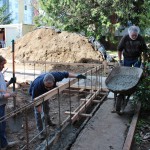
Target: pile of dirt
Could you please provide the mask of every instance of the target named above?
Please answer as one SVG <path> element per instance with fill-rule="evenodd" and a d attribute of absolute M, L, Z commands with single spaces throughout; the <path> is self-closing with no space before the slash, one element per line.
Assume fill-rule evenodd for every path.
<path fill-rule="evenodd" d="M 59 33 L 52 29 L 48 28 L 40 28 L 42 29 L 37 29 L 33 31 L 28 33 L 24 36 L 16 41 L 15 44 L 15 52 L 16 60 L 25 61 L 29 60 L 32 61 L 42 61 L 61 62 L 73 62 L 71 63 L 78 62 L 92 62 L 94 63 L 102 61 L 102 55 L 96 50 L 95 50 L 89 42 L 87 38 L 81 35 L 75 33 L 71 33 L 63 31 Z M 6 58 L 10 58 L 12 57 L 10 52 L 12 51 L 11 47 L 9 47 L 6 54 Z"/>

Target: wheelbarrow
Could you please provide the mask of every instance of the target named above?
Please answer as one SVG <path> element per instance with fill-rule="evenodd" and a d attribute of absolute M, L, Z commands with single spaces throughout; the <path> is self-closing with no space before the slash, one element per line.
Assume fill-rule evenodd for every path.
<path fill-rule="evenodd" d="M 114 108 L 113 112 L 115 112 L 119 114 L 122 114 L 126 106 L 131 95 L 135 92 L 137 85 L 139 82 L 141 78 L 143 71 L 141 68 L 133 67 L 118 66 L 118 67 L 113 68 L 112 70 L 106 79 L 105 82 L 106 85 L 109 90 L 110 91 L 114 93 Z"/>

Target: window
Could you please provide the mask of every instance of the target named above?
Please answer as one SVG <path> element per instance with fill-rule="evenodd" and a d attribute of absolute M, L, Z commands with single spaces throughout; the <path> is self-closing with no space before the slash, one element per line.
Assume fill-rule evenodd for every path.
<path fill-rule="evenodd" d="M 25 10 L 27 10 L 27 5 L 25 5 Z"/>

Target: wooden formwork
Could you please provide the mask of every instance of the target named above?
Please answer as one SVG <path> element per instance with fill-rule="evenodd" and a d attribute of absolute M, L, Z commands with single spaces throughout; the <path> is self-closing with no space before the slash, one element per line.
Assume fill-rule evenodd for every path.
<path fill-rule="evenodd" d="M 72 115 L 71 120 L 73 123 L 81 117 L 92 117 L 92 114 L 86 114 L 84 113 L 87 109 L 92 103 L 101 103 L 104 99 L 108 93 L 106 92 L 103 97 L 99 100 L 95 100 L 95 99 L 101 92 L 101 90 L 96 90 L 98 91 L 94 92 L 88 96 L 90 98 L 80 99 L 82 102 L 75 111 L 72 112 L 68 111 L 64 112 L 67 114 Z"/>
<path fill-rule="evenodd" d="M 79 107 L 78 107 L 76 111 L 70 112 L 66 112 L 66 114 L 72 115 L 71 119 L 73 123 L 80 117 L 78 116 L 91 117 L 91 115 L 89 114 L 85 114 L 83 113 L 87 110 L 85 109 L 90 106 L 92 102 L 99 102 L 95 100 L 96 96 L 98 96 L 102 91 L 104 95 L 104 97 L 106 96 L 108 91 L 106 87 L 104 89 L 101 85 L 101 87 L 96 87 L 95 89 L 95 86 L 81 86 L 80 89 L 77 90 L 81 91 L 81 90 L 83 91 L 88 89 L 89 90 L 94 90 L 91 93 L 90 97 L 83 100 L 84 99 L 80 99 L 83 101 Z M 68 88 L 74 87 L 75 88 L 79 88 L 75 83 L 79 82 L 78 81 L 78 79 L 71 79 L 73 80 L 68 80 L 70 81 L 60 86 L 55 88 L 48 92 L 34 99 L 34 102 L 36 106 L 37 106 L 42 103 L 44 102 L 42 101 L 47 101 L 49 99 L 53 96 L 67 89 Z M 93 69 L 86 72 L 86 74 L 90 73 L 90 72 L 94 73 L 103 67 L 101 66 L 100 66 L 93 68 Z M 105 95 L 104 93 L 105 90 Z M 84 72 L 83 74 L 85 74 Z"/>
<path fill-rule="evenodd" d="M 34 102 L 34 106 L 37 106 L 51 98 L 52 96 L 56 95 L 61 92 L 66 91 L 67 91 L 69 87 L 69 92 L 72 89 L 76 89 L 73 91 L 78 92 L 85 92 L 83 91 L 88 90 L 90 94 L 84 99 L 85 100 L 81 99 L 82 102 L 78 108 L 72 112 L 64 112 L 72 116 L 71 119 L 73 123 L 81 117 L 79 116 L 90 117 L 91 117 L 91 114 L 86 114 L 84 113 L 89 106 L 93 103 L 100 103 L 103 99 L 103 98 L 99 100 L 95 99 L 99 94 L 103 94 L 105 98 L 106 94 L 107 96 L 108 91 L 106 87 L 102 85 L 101 86 L 97 86 L 93 85 L 89 86 L 82 85 L 78 86 L 78 84 L 76 84 L 78 81 L 78 79 L 72 79 L 67 82 L 63 84 L 61 84 L 57 87 L 51 90 L 46 93 L 45 93 L 34 99 L 33 104 Z M 100 64 L 99 65 L 90 70 L 89 70 L 85 73 L 82 74 L 90 74 L 91 72 L 94 73 L 100 70 L 101 69 L 105 70 L 104 67 L 104 65 Z M 24 63 L 34 63 L 31 61 L 27 62 Z M 83 65 L 83 63 L 76 63 L 78 64 Z M 85 64 L 88 65 L 94 65 L 92 64 Z M 105 81 L 102 81 L 102 79 L 100 84 Z M 53 63 L 56 64 L 58 63 Z M 68 63 L 63 63 L 66 64 Z M 42 63 L 41 61 L 40 63 Z"/>
<path fill-rule="evenodd" d="M 96 85 L 86 86 L 82 85 L 78 86 L 77 81 L 78 83 L 78 79 L 69 79 L 69 81 L 68 82 L 63 84 L 40 96 L 34 99 L 34 101 L 19 109 L 15 111 L 15 114 L 11 114 L 11 116 L 13 116 L 20 112 L 22 112 L 27 109 L 34 105 L 35 106 L 37 106 L 45 101 L 49 100 L 52 97 L 58 94 L 59 93 L 66 91 L 71 92 L 87 92 L 87 96 L 83 99 L 84 98 L 80 99 L 81 103 L 80 104 L 74 111 L 69 111 L 65 113 L 69 115 L 60 125 L 61 128 L 59 132 L 55 134 L 57 135 L 51 139 L 51 143 L 57 139 L 55 138 L 58 138 L 60 132 L 62 132 L 69 123 L 70 125 L 70 121 L 73 123 L 78 120 L 82 117 L 86 117 L 87 118 L 92 117 L 93 113 L 87 114 L 86 110 L 94 103 L 95 103 L 98 105 L 100 105 L 104 100 L 107 96 L 108 92 L 107 88 L 101 85 L 102 86 L 94 86 Z M 104 71 L 104 65 L 100 64 L 96 64 L 98 65 L 94 67 L 95 64 L 85 64 L 86 65 L 92 66 L 93 65 L 94 68 L 90 70 L 89 69 L 86 73 L 82 73 L 90 76 L 92 71 L 93 74 L 100 70 L 101 74 L 97 76 L 99 76 L 99 77 L 103 75 Z M 98 99 L 97 96 L 100 95 L 102 96 Z M 31 62 L 26 62 L 29 63 L 33 63 Z M 81 65 L 84 65 L 82 62 Z M 101 83 L 102 85 L 102 81 L 101 79 Z M 75 63 L 74 65 L 76 65 Z M 94 77 L 90 77 L 92 78 Z M 83 78 L 82 80 L 84 80 Z"/>

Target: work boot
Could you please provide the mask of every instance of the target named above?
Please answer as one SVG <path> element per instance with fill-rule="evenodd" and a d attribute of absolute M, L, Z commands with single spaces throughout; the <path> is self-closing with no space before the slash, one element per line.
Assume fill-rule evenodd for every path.
<path fill-rule="evenodd" d="M 119 113 L 119 115 L 123 115 L 124 113 L 124 109 L 122 108 Z"/>
<path fill-rule="evenodd" d="M 111 111 L 111 113 L 116 113 L 117 112 L 115 108 L 114 107 Z"/>
<path fill-rule="evenodd" d="M 56 124 L 54 123 L 49 119 L 48 118 L 47 123 L 48 125 L 52 127 L 56 127 Z"/>

